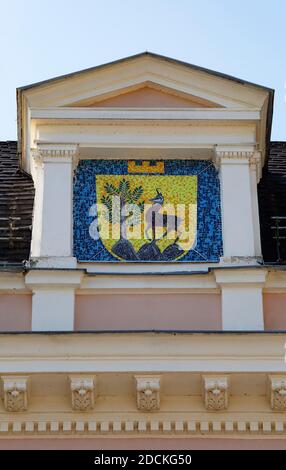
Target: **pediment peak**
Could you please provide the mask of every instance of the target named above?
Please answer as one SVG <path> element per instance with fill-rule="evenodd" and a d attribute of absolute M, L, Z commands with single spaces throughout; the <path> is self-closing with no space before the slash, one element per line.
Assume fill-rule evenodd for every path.
<path fill-rule="evenodd" d="M 80 71 L 21 88 L 17 92 L 28 100 L 28 105 L 32 107 L 77 106 L 97 106 L 97 102 L 113 98 L 117 95 L 132 93 L 132 98 L 140 101 L 138 96 L 142 94 L 142 88 L 147 87 L 149 98 L 152 93 L 160 103 L 158 93 L 164 93 L 163 98 L 169 95 L 169 100 L 174 102 L 170 96 L 177 96 L 178 106 L 181 99 L 190 101 L 191 107 L 215 107 L 238 108 L 261 108 L 269 93 L 269 89 L 248 83 L 242 80 L 177 60 L 151 53 L 147 52 Z M 187 102 L 181 102 L 182 107 L 187 107 Z M 105 101 L 104 106 L 109 105 Z"/>

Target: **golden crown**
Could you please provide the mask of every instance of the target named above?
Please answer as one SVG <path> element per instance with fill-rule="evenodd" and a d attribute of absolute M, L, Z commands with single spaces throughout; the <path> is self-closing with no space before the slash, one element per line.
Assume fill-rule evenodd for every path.
<path fill-rule="evenodd" d="M 162 161 L 138 161 L 134 160 L 132 161 L 128 161 L 128 173 L 146 173 L 151 174 L 164 173 L 164 162 Z"/>

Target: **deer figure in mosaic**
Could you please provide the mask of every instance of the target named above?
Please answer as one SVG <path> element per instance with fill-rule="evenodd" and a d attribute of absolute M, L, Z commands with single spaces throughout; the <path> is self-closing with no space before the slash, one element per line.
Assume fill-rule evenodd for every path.
<path fill-rule="evenodd" d="M 161 228 L 166 230 L 163 234 L 161 238 L 166 237 L 170 232 L 174 231 L 177 235 L 177 240 L 180 234 L 178 228 L 183 220 L 176 215 L 171 214 L 167 213 L 159 213 L 164 204 L 164 197 L 162 193 L 159 189 L 156 189 L 156 196 L 148 200 L 153 203 L 145 212 L 145 237 L 149 239 L 149 232 L 152 228 L 152 240 L 155 240 L 156 238 L 157 229 Z"/>

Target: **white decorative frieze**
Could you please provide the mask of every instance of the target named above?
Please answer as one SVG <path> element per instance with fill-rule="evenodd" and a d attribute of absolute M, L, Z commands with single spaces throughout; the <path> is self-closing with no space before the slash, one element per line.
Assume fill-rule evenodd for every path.
<path fill-rule="evenodd" d="M 204 394 L 204 400 L 206 409 L 212 411 L 217 411 L 226 409 L 228 406 L 228 398 L 229 388 L 228 377 L 208 376 L 203 376 Z"/>
<path fill-rule="evenodd" d="M 218 161 L 219 163 L 222 158 L 231 160 L 234 159 L 248 159 L 252 157 L 253 153 L 253 151 L 249 150 L 245 150 L 239 149 L 235 150 L 231 149 L 229 150 L 225 149 L 221 150 L 220 149 L 216 149 L 215 155 L 217 163 Z"/>
<path fill-rule="evenodd" d="M 28 406 L 28 382 L 29 378 L 21 376 L 8 376 L 6 377 L 2 377 L 3 386 L 4 402 L 4 406 L 7 412 L 12 412 L 23 411 L 27 410 Z"/>
<path fill-rule="evenodd" d="M 135 376 L 137 397 L 137 406 L 139 410 L 144 411 L 151 411 L 160 409 L 160 376 Z"/>
<path fill-rule="evenodd" d="M 271 408 L 276 411 L 286 411 L 286 376 L 274 377 L 276 376 L 271 376 L 269 377 L 270 383 L 270 398 Z"/>
<path fill-rule="evenodd" d="M 36 149 L 32 149 L 32 155 L 34 158 L 38 156 L 38 157 L 45 158 L 71 158 L 75 157 L 78 153 L 78 146 L 74 144 L 69 144 L 65 145 L 59 144 L 49 144 L 43 145 L 39 144 Z"/>
<path fill-rule="evenodd" d="M 70 378 L 71 396 L 72 408 L 77 411 L 85 411 L 92 410 L 94 407 L 96 392 L 95 381 L 95 377 L 86 376 L 82 377 L 76 376 L 78 377 L 71 376 Z"/>

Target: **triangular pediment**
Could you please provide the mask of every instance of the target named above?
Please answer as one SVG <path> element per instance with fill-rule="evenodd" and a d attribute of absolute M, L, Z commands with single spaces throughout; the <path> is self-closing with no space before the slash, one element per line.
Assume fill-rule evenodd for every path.
<path fill-rule="evenodd" d="M 144 84 L 144 83 L 134 88 L 125 88 L 117 90 L 115 93 L 105 96 L 101 96 L 80 102 L 73 103 L 69 106 L 80 107 L 97 107 L 148 108 L 213 108 L 222 107 L 218 104 L 186 93 L 181 93 L 178 91 L 165 87 L 159 86 L 154 83 Z"/>
<path fill-rule="evenodd" d="M 178 148 L 201 147 L 205 149 L 218 144 L 249 142 L 258 142 L 263 149 L 271 124 L 271 108 L 273 96 L 272 90 L 223 74 L 177 60 L 151 53 L 144 53 L 48 80 L 17 89 L 18 115 L 18 132 L 24 161 L 30 154 L 30 149 L 35 147 L 41 142 L 66 142 L 75 143 L 86 149 L 85 155 L 97 148 L 101 149 L 99 153 L 103 155 L 103 148 L 132 147 L 144 148 L 155 146 L 159 148 Z M 170 136 L 166 126 L 174 124 Z M 99 126 L 96 131 L 90 126 Z M 118 126 L 116 133 L 113 126 Z M 195 123 L 192 127 L 185 125 Z M 153 132 L 156 136 L 150 137 Z M 24 167 L 29 170 L 28 164 Z"/>
<path fill-rule="evenodd" d="M 146 53 L 78 72 L 19 89 L 19 93 L 24 95 L 29 107 L 55 107 L 145 107 L 234 108 L 239 109 L 261 108 L 268 94 L 267 89 L 247 82 L 215 72 L 154 54 Z"/>

